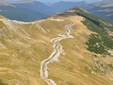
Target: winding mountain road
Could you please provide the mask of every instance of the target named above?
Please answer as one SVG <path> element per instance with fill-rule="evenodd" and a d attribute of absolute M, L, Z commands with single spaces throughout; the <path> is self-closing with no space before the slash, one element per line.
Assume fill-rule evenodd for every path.
<path fill-rule="evenodd" d="M 51 40 L 52 41 L 54 45 L 53 46 L 54 50 L 50 56 L 48 56 L 50 57 L 46 59 L 41 62 L 40 74 L 42 79 L 46 82 L 49 84 L 47 85 L 57 85 L 53 80 L 49 79 L 48 78 L 48 73 L 47 68 L 48 64 L 53 62 L 57 60 L 62 52 L 63 48 L 61 44 L 59 42 L 64 39 L 71 38 L 72 38 L 74 37 L 70 35 L 71 31 L 70 31 L 72 27 L 72 26 L 75 24 L 71 23 L 65 26 L 66 32 L 64 33 L 59 34 L 59 36 L 58 37 Z"/>

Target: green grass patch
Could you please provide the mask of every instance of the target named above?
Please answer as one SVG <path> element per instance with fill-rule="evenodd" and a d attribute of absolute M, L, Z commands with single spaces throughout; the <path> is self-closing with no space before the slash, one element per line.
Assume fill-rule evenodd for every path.
<path fill-rule="evenodd" d="M 91 34 L 89 37 L 88 42 L 86 42 L 86 44 L 88 47 L 87 49 L 92 52 L 96 53 L 97 54 L 107 54 L 107 55 L 109 54 L 107 50 L 109 49 L 113 49 L 113 41 L 112 36 L 111 38 L 108 34 L 108 30 L 109 30 L 113 31 L 113 25 L 111 25 L 107 22 L 95 16 L 94 16 L 86 11 L 80 8 L 77 8 L 75 9 L 77 14 L 84 17 L 85 19 L 85 21 L 82 21 L 84 25 L 88 27 L 88 29 L 92 31 L 98 33 L 96 34 Z"/>

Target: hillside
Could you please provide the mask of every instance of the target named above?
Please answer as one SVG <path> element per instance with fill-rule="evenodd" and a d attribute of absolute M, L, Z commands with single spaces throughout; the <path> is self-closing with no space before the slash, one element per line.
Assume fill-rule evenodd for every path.
<path fill-rule="evenodd" d="M 0 15 L 1 15 L 13 20 L 25 21 L 27 22 L 30 21 L 28 22 L 33 21 L 39 19 L 41 19 L 53 14 L 53 10 L 52 12 L 51 7 L 49 7 L 44 4 L 40 2 L 34 1 L 35 2 L 27 3 L 13 3 L 12 5 L 4 6 L 0 6 Z"/>
<path fill-rule="evenodd" d="M 21 1 L 17 3 L 9 3 L 8 5 L 8 2 L 4 4 L 5 3 L 0 3 L 0 15 L 4 16 L 12 20 L 16 20 L 29 22 L 42 19 L 52 15 L 55 14 L 62 12 L 63 12 L 72 8 L 77 7 L 79 6 L 83 8 L 89 12 L 103 19 L 104 19 L 113 24 L 113 1 L 111 0 L 104 0 L 96 2 L 96 0 L 94 2 L 96 3 L 86 3 L 90 1 L 90 0 L 89 1 L 87 0 L 87 2 L 83 1 L 76 2 L 68 1 L 60 1 L 50 5 L 47 5 L 47 2 L 46 4 L 41 2 L 35 1 L 34 1 L 23 3 Z"/>
<path fill-rule="evenodd" d="M 60 85 L 112 85 L 113 83 L 113 59 L 113 25 L 94 16 L 90 14 L 86 11 L 80 8 L 74 8 L 72 9 L 56 15 L 51 16 L 45 19 L 40 20 L 33 22 L 23 22 L 12 20 L 10 20 L 6 18 L 1 16 L 0 19 L 0 84 L 5 85 Z"/>
<path fill-rule="evenodd" d="M 87 6 L 89 7 L 85 7 L 89 12 L 95 15 L 104 19 L 113 24 L 113 0 L 106 0 L 104 1 L 104 0 L 97 3 L 92 3 L 94 4 Z M 92 6 L 93 6 L 93 7 L 92 8 Z"/>
<path fill-rule="evenodd" d="M 12 20 L 16 20 L 29 22 L 34 21 L 40 19 L 42 19 L 46 17 L 50 16 L 54 14 L 59 13 L 74 7 L 77 6 L 81 6 L 86 4 L 88 3 L 82 2 L 67 2 L 63 1 L 59 2 L 56 3 L 51 6 L 48 6 L 41 2 L 35 1 L 27 3 L 18 2 L 20 3 L 13 3 L 9 5 L 0 5 L 0 15 L 4 16 Z"/>
<path fill-rule="evenodd" d="M 84 1 L 77 2 L 73 2 L 69 1 L 71 2 L 62 1 L 54 3 L 51 7 L 54 11 L 55 10 L 56 13 L 58 13 L 62 12 L 66 10 L 68 10 L 77 6 L 82 6 L 88 4 Z"/>
<path fill-rule="evenodd" d="M 26 21 L 30 21 L 28 22 L 33 21 L 37 19 L 43 18 L 48 15 L 38 12 L 28 9 L 24 8 L 20 8 L 16 7 L 17 8 L 10 6 L 5 7 L 7 6 L 0 6 L 0 11 L 1 9 L 0 14 L 0 15 L 4 16 L 13 20 Z"/>
<path fill-rule="evenodd" d="M 113 5 L 113 0 L 103 0 L 98 3 L 96 3 L 94 4 L 100 7 L 112 7 Z"/>
<path fill-rule="evenodd" d="M 111 23 L 113 23 L 113 7 L 98 7 L 91 9 L 88 11 L 95 15 L 104 19 Z"/>

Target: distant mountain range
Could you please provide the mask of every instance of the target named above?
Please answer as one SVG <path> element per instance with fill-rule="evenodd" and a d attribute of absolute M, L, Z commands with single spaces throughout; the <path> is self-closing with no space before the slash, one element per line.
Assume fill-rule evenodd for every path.
<path fill-rule="evenodd" d="M 57 12 L 61 12 L 67 10 L 76 6 L 82 6 L 87 4 L 87 3 L 83 1 L 79 2 L 70 2 L 60 1 L 62 2 L 58 2 L 52 5 L 51 7 Z"/>
<path fill-rule="evenodd" d="M 49 7 L 42 3 L 38 2 L 34 2 L 32 3 L 21 3 L 13 4 L 9 6 L 0 6 L 0 11 L 1 9 L 0 14 L 1 15 L 2 15 L 10 19 L 14 19 L 22 21 L 32 21 L 46 17 L 50 15 L 50 14 L 54 14 L 53 13 L 50 7 Z"/>
<path fill-rule="evenodd" d="M 61 1 L 48 6 L 45 4 L 37 1 L 26 3 L 14 3 L 10 5 L 8 5 L 0 6 L 0 15 L 2 15 L 10 19 L 24 21 L 32 21 L 44 18 L 52 15 L 55 14 L 62 12 L 69 9 L 73 8 L 77 6 L 79 6 L 85 9 L 91 13 L 108 21 L 111 23 L 113 23 L 113 0 L 105 0 L 103 1 L 102 1 L 94 3 L 87 3 L 83 1 L 79 2 L 69 2 Z"/>
<path fill-rule="evenodd" d="M 111 23 L 113 23 L 113 0 L 105 0 L 104 2 L 102 1 L 98 3 L 95 3 L 89 6 L 89 10 L 87 7 L 86 9 L 93 14 L 106 20 L 110 22 Z"/>
<path fill-rule="evenodd" d="M 66 2 L 62 1 L 54 4 L 52 6 L 48 6 L 40 2 L 34 1 L 35 2 L 27 3 L 14 3 L 10 5 L 0 6 L 0 15 L 2 15 L 10 19 L 14 19 L 22 21 L 32 21 L 44 18 L 57 13 L 62 12 L 69 9 L 79 5 L 80 6 L 84 5 L 85 4 L 87 3 L 83 2 Z"/>

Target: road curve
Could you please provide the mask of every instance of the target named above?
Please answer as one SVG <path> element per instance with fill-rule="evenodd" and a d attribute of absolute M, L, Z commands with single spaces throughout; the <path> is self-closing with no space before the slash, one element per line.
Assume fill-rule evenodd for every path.
<path fill-rule="evenodd" d="M 64 39 L 71 38 L 72 38 L 74 37 L 70 35 L 71 31 L 70 31 L 72 27 L 72 26 L 75 24 L 71 23 L 65 26 L 66 32 L 64 33 L 60 33 L 58 37 L 52 39 L 51 41 L 52 41 L 54 45 L 53 46 L 54 50 L 50 56 L 46 59 L 41 62 L 40 73 L 41 78 L 46 82 L 49 84 L 47 85 L 57 85 L 53 80 L 49 79 L 48 78 L 48 73 L 47 68 L 48 64 L 53 62 L 57 60 L 62 52 L 62 48 L 63 49 L 61 44 L 59 42 Z"/>

